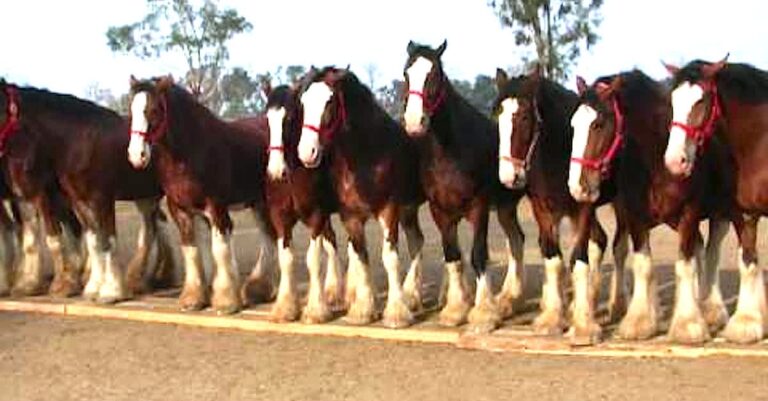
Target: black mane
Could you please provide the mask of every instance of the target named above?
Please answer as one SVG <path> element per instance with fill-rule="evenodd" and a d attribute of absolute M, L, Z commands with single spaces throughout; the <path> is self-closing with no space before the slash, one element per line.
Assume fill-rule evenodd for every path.
<path fill-rule="evenodd" d="M 719 91 L 724 98 L 735 98 L 750 103 L 761 103 L 768 102 L 768 72 L 759 69 L 749 64 L 737 63 L 727 63 L 724 68 L 716 74 L 716 80 Z M 684 82 L 696 83 L 704 79 L 700 68 L 713 63 L 701 60 L 694 60 L 681 69 L 674 77 L 672 87 L 674 88 Z"/>
<path fill-rule="evenodd" d="M 22 114 L 25 107 L 33 107 L 38 109 L 51 110 L 55 110 L 61 114 L 83 120 L 98 119 L 117 119 L 122 120 L 121 116 L 113 110 L 103 107 L 93 102 L 67 94 L 62 94 L 46 90 L 28 86 L 18 87 L 21 99 L 20 112 Z"/>

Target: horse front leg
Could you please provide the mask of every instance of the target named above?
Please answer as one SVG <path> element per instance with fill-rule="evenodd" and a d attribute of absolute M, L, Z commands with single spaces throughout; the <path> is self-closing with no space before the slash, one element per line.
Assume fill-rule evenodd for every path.
<path fill-rule="evenodd" d="M 92 269 L 91 275 L 100 276 L 100 280 L 95 281 L 98 285 L 97 302 L 107 304 L 114 303 L 131 298 L 124 280 L 123 272 L 115 259 L 116 241 L 114 199 L 107 196 L 97 200 L 87 201 L 76 201 L 75 205 L 81 218 L 88 230 L 85 234 L 87 249 L 91 261 Z M 92 285 L 91 279 L 85 289 Z"/>
<path fill-rule="evenodd" d="M 338 254 L 336 235 L 334 230 L 331 224 L 330 215 L 324 217 L 325 222 L 322 236 L 320 239 L 324 251 L 326 255 L 326 272 L 324 286 L 324 293 L 325 301 L 330 308 L 335 311 L 344 309 L 345 305 L 344 298 L 344 291 L 345 287 Z"/>
<path fill-rule="evenodd" d="M 342 213 L 342 220 L 346 228 L 349 237 L 348 250 L 348 271 L 352 273 L 354 279 L 351 283 L 348 278 L 347 285 L 354 285 L 354 296 L 344 320 L 351 324 L 360 325 L 369 324 L 375 319 L 376 315 L 367 248 L 364 227 L 366 219 L 360 216 Z"/>
<path fill-rule="evenodd" d="M 226 206 L 210 202 L 206 209 L 206 214 L 210 222 L 212 232 L 211 239 L 211 248 L 215 265 L 215 270 L 213 275 L 211 305 L 218 314 L 232 314 L 242 310 L 243 304 L 240 294 L 240 273 L 236 262 L 232 239 L 233 225 Z"/>
<path fill-rule="evenodd" d="M 517 200 L 514 203 L 505 205 L 498 205 L 497 218 L 501 226 L 507 237 L 507 269 L 504 281 L 500 292 L 497 296 L 497 302 L 502 318 L 513 316 L 515 308 L 522 304 L 524 284 L 525 280 L 523 259 L 524 253 L 524 234 L 518 220 L 517 213 Z"/>
<path fill-rule="evenodd" d="M 179 303 L 182 310 L 189 311 L 203 310 L 209 303 L 209 294 L 205 279 L 200 250 L 198 244 L 194 215 L 188 211 L 183 209 L 175 202 L 169 198 L 168 203 L 169 211 L 178 228 L 180 236 L 182 256 L 183 256 L 184 278 L 182 290 L 179 299 Z"/>
<path fill-rule="evenodd" d="M 11 286 L 11 281 L 16 255 L 16 228 L 16 224 L 9 214 L 4 204 L 0 201 L 0 246 L 2 247 L 0 250 L 0 298 L 10 294 Z"/>
<path fill-rule="evenodd" d="M 487 272 L 486 266 L 488 258 L 487 239 L 489 216 L 489 205 L 487 199 L 480 198 L 474 201 L 467 217 L 473 228 L 473 238 L 471 263 L 476 274 L 477 281 L 474 307 L 470 311 L 468 316 L 469 330 L 476 333 L 487 333 L 499 327 L 503 320 L 494 296 L 490 278 Z"/>
<path fill-rule="evenodd" d="M 79 276 L 80 270 L 80 258 L 73 258 L 74 250 L 69 248 L 67 241 L 63 241 L 63 231 L 59 221 L 56 216 L 52 207 L 51 200 L 46 196 L 41 194 L 35 197 L 34 200 L 37 210 L 44 223 L 46 234 L 46 242 L 54 268 L 54 278 L 49 288 L 49 294 L 55 297 L 69 297 L 79 294 L 82 289 Z"/>
<path fill-rule="evenodd" d="M 410 261 L 410 265 L 403 284 L 403 293 L 404 301 L 412 313 L 421 313 L 423 306 L 423 295 L 422 291 L 423 279 L 422 255 L 424 242 L 424 236 L 419 223 L 418 214 L 419 205 L 408 205 L 401 208 L 401 224 L 406 238 Z"/>
<path fill-rule="evenodd" d="M 625 274 L 625 268 L 626 262 L 629 252 L 629 231 L 626 223 L 627 218 L 616 210 L 616 229 L 612 245 L 612 249 L 614 261 L 614 269 L 609 285 L 608 314 L 608 321 L 611 323 L 619 322 L 625 315 L 627 310 L 627 296 L 628 292 Z"/>
<path fill-rule="evenodd" d="M 16 272 L 11 292 L 12 296 L 29 296 L 41 294 L 44 290 L 42 283 L 42 279 L 40 246 L 37 233 L 37 229 L 39 220 L 33 203 L 25 200 L 20 200 L 18 206 L 20 221 L 22 228 L 22 236 L 21 240 L 22 248 L 22 256 L 19 268 Z"/>
<path fill-rule="evenodd" d="M 439 315 L 439 323 L 445 326 L 454 327 L 466 322 L 470 307 L 470 301 L 467 289 L 467 284 L 464 278 L 460 247 L 458 241 L 457 229 L 459 217 L 446 212 L 430 202 L 430 209 L 435 223 L 440 230 L 445 263 L 445 272 L 443 276 L 443 285 L 441 286 L 440 303 L 444 305 Z"/>
<path fill-rule="evenodd" d="M 724 303 L 720 287 L 719 271 L 720 259 L 720 252 L 722 243 L 728 232 L 729 228 L 729 223 L 727 220 L 718 218 L 710 218 L 709 223 L 709 233 L 706 246 L 705 254 L 704 271 L 702 283 L 701 302 L 702 313 L 708 325 L 710 333 L 715 333 L 722 329 L 726 324 L 728 320 L 728 313 Z"/>
<path fill-rule="evenodd" d="M 265 205 L 257 205 L 252 210 L 253 214 L 260 236 L 259 240 L 261 247 L 257 261 L 245 281 L 242 288 L 241 295 L 247 304 L 255 304 L 268 302 L 275 299 L 276 291 L 274 283 L 277 271 L 275 270 L 277 250 L 277 235 Z"/>
<path fill-rule="evenodd" d="M 414 320 L 411 311 L 405 302 L 401 283 L 399 270 L 400 264 L 397 245 L 398 239 L 399 208 L 395 203 L 390 203 L 381 211 L 377 217 L 383 232 L 382 255 L 382 262 L 386 270 L 388 281 L 388 294 L 386 304 L 383 315 L 383 324 L 388 327 L 393 328 L 403 328 L 411 325 Z"/>
<path fill-rule="evenodd" d="M 629 227 L 634 249 L 632 260 L 634 283 L 633 291 L 627 313 L 620 323 L 617 332 L 618 337 L 627 340 L 642 340 L 650 338 L 658 333 L 658 314 L 659 306 L 657 282 L 654 273 L 649 240 L 649 229 L 630 223 Z"/>
<path fill-rule="evenodd" d="M 735 312 L 728 322 L 722 334 L 727 340 L 738 343 L 752 343 L 760 341 L 765 336 L 768 314 L 766 306 L 765 287 L 762 269 L 758 266 L 756 245 L 757 239 L 757 225 L 760 217 L 756 215 L 747 215 L 736 226 L 740 244 L 738 255 L 740 278 L 738 301 Z"/>
<path fill-rule="evenodd" d="M 159 251 L 156 239 L 157 235 L 157 228 L 155 224 L 155 209 L 158 207 L 156 199 L 146 199 L 135 202 L 136 207 L 141 217 L 140 223 L 141 223 L 137 237 L 137 244 L 135 253 L 128 265 L 126 275 L 126 281 L 129 289 L 135 294 L 141 294 L 150 290 L 152 276 L 157 265 L 158 253 Z"/>
<path fill-rule="evenodd" d="M 564 305 L 563 276 L 564 264 L 558 241 L 558 230 L 556 218 L 545 206 L 542 202 L 532 200 L 533 212 L 539 228 L 539 246 L 544 262 L 544 279 L 542 285 L 539 315 L 534 319 L 533 327 L 535 334 L 551 336 L 562 334 L 566 326 L 564 315 Z M 584 228 L 577 232 L 577 248 L 586 250 L 587 232 Z M 583 255 L 583 261 L 586 261 L 586 255 Z M 584 247 L 579 246 L 580 242 Z"/>
<path fill-rule="evenodd" d="M 573 289 L 573 301 L 571 311 L 572 323 L 567 335 L 573 345 L 590 345 L 602 341 L 602 329 L 595 319 L 595 309 L 599 284 L 599 260 L 593 260 L 602 257 L 595 254 L 595 247 L 600 245 L 594 243 L 594 231 L 597 224 L 594 206 L 590 204 L 580 204 L 576 220 L 577 244 L 573 252 L 573 262 L 571 274 Z"/>
<path fill-rule="evenodd" d="M 309 288 L 307 298 L 307 304 L 302 313 L 302 320 L 306 323 L 324 323 L 331 319 L 331 312 L 328 306 L 322 278 L 321 251 L 324 246 L 325 236 L 325 230 L 328 225 L 327 216 L 320 212 L 315 212 L 307 222 L 310 229 L 310 240 L 306 256 L 306 263 L 309 275 Z M 327 275 L 334 275 L 331 269 L 335 270 L 337 268 L 334 262 L 333 266 L 328 267 Z M 335 245 L 333 249 L 335 257 Z"/>

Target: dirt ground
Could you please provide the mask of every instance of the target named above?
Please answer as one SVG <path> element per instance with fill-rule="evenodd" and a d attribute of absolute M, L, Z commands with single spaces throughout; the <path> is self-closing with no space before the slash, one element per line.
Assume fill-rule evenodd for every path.
<path fill-rule="evenodd" d="M 664 359 L 605 359 L 601 358 L 530 356 L 461 350 L 454 347 L 313 336 L 272 335 L 91 319 L 8 313 L 0 313 L 0 400 L 230 400 L 253 399 L 286 400 L 479 400 L 508 399 L 651 400 L 768 399 L 768 388 L 764 376 L 768 360 L 744 358 Z M 534 306 L 539 290 L 541 261 L 536 243 L 536 229 L 527 205 L 521 206 L 521 217 L 526 235 L 526 264 L 529 271 L 526 293 Z M 256 260 L 258 239 L 248 212 L 237 212 L 235 245 L 241 270 L 246 273 Z M 424 209 L 420 218 L 427 238 L 424 261 L 426 282 L 434 289 L 443 270 L 438 234 Z M 676 237 L 668 229 L 657 229 L 653 236 L 653 254 L 663 282 L 672 280 L 670 268 L 676 256 Z M 121 205 L 118 224 L 120 229 L 118 260 L 126 262 L 134 249 L 135 215 L 131 206 Z M 723 288 L 731 310 L 738 280 L 735 268 L 735 238 L 729 234 L 723 253 Z M 491 265 L 496 285 L 500 284 L 504 240 L 494 216 L 490 235 Z M 387 282 L 379 259 L 380 237 L 378 228 L 371 224 L 369 242 L 376 284 L 382 292 Z M 297 270 L 303 274 L 303 258 L 306 245 L 305 230 L 297 229 Z M 612 237 L 611 209 L 601 210 L 601 217 Z M 761 256 L 765 261 L 766 235 L 760 237 Z M 666 286 L 661 297 L 671 300 L 672 286 Z M 342 229 L 336 230 L 343 250 L 346 245 Z M 608 255 L 603 267 L 609 272 L 613 261 Z M 466 250 L 467 237 L 461 238 Z"/>

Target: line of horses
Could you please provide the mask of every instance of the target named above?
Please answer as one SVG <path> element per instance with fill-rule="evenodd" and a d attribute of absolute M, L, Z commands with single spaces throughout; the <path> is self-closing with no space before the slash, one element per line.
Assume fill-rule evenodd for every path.
<path fill-rule="evenodd" d="M 48 291 L 54 296 L 82 295 L 109 304 L 166 284 L 170 250 L 165 230 L 165 215 L 158 205 L 163 196 L 180 234 L 185 276 L 179 302 L 185 311 L 213 307 L 218 313 L 235 313 L 246 305 L 276 299 L 271 313 L 273 320 L 321 323 L 332 319 L 334 310 L 344 310 L 349 324 L 368 324 L 381 317 L 384 325 L 395 328 L 410 326 L 422 307 L 422 250 L 424 239 L 416 211 L 426 202 L 441 236 L 445 266 L 439 322 L 452 327 L 467 323 L 469 330 L 487 333 L 516 311 L 523 295 L 523 233 L 517 219 L 517 203 L 527 195 L 539 227 L 539 243 L 544 262 L 541 311 L 532 326 L 537 334 L 567 335 L 575 345 L 600 342 L 603 330 L 594 317 L 601 280 L 599 267 L 609 239 L 596 218 L 596 207 L 611 203 L 617 222 L 613 245 L 615 268 L 609 287 L 609 315 L 622 339 L 645 339 L 658 334 L 659 307 L 649 240 L 650 229 L 665 223 L 679 232 L 675 306 L 668 336 L 676 342 L 701 343 L 720 330 L 728 340 L 747 343 L 763 339 L 768 319 L 762 270 L 757 266 L 757 221 L 768 209 L 768 174 L 763 173 L 768 142 L 768 73 L 747 65 L 695 61 L 682 68 L 667 66 L 673 77 L 671 88 L 635 70 L 600 78 L 591 85 L 578 78 L 578 95 L 541 76 L 539 69 L 513 78 L 497 70 L 498 95 L 491 116 L 475 110 L 453 87 L 440 62 L 447 43 L 435 48 L 410 42 L 407 48 L 403 119 L 395 122 L 376 101 L 371 91 L 348 69 L 312 68 L 296 86 L 265 87 L 267 105 L 265 114 L 228 123 L 218 118 L 169 77 L 130 81 L 130 114 L 127 118 L 76 97 L 0 82 L 0 146 L 3 174 L 2 196 L 12 206 L 0 212 L 1 294 L 30 295 L 44 292 L 36 222 L 41 217 L 55 275 Z M 230 208 L 240 205 L 251 208 L 264 235 L 259 260 L 242 284 L 232 247 Z M 143 217 L 136 255 L 124 273 L 115 261 L 115 200 L 134 200 Z M 738 236 L 741 281 L 736 313 L 729 318 L 718 286 L 719 249 L 731 222 Z M 499 293 L 494 294 L 486 269 L 489 211 L 494 208 L 508 241 L 508 269 Z M 382 260 L 389 288 L 383 313 L 376 310 L 364 225 L 374 218 L 383 229 Z M 296 292 L 292 231 L 299 220 L 309 228 L 310 238 L 306 259 L 310 285 L 304 306 Z M 563 217 L 574 221 L 575 238 L 570 271 L 573 294 L 569 308 L 565 295 L 565 264 L 559 244 L 558 228 Z M 473 297 L 465 280 L 457 230 L 463 218 L 473 229 L 470 262 L 477 281 Z M 346 270 L 339 265 L 336 237 L 329 218 L 337 212 L 349 237 Z M 403 278 L 397 249 L 400 227 L 405 233 L 411 263 Z M 633 288 L 630 302 L 624 275 L 632 239 Z M 211 250 L 214 263 L 213 277 L 206 277 L 200 255 Z M 701 220 L 710 220 L 706 245 L 698 227 Z M 275 266 L 279 266 L 279 284 L 274 289 Z"/>

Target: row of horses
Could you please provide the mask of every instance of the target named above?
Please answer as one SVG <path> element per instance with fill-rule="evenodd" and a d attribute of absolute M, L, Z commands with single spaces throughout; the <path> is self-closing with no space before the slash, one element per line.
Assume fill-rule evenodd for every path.
<path fill-rule="evenodd" d="M 435 48 L 410 42 L 407 48 L 403 119 L 395 122 L 376 101 L 371 91 L 348 69 L 314 68 L 295 86 L 266 87 L 267 105 L 264 115 L 228 122 L 219 119 L 170 78 L 131 79 L 129 118 L 74 97 L 1 82 L 0 105 L 5 110 L 0 131 L 4 179 L 3 197 L 14 200 L 13 217 L 0 213 L 4 247 L 9 251 L 20 226 L 21 261 L 13 281 L 6 262 L 0 275 L 0 291 L 22 295 L 42 292 L 35 218 L 41 215 L 55 271 L 50 293 L 64 297 L 79 293 L 83 264 L 88 272 L 83 296 L 103 303 L 116 302 L 160 284 L 169 251 L 159 201 L 163 196 L 180 235 L 185 274 L 179 301 L 185 311 L 211 307 L 221 313 L 235 313 L 248 304 L 273 299 L 273 265 L 279 266 L 280 277 L 271 316 L 278 321 L 326 322 L 339 307 L 351 324 L 367 324 L 378 319 L 364 227 L 373 218 L 383 229 L 382 260 L 389 284 L 381 322 L 394 328 L 410 326 L 422 307 L 422 250 L 424 239 L 416 211 L 426 202 L 441 236 L 445 266 L 439 322 L 450 327 L 467 323 L 470 330 L 485 332 L 495 329 L 521 305 L 524 236 L 517 218 L 517 203 L 527 195 L 539 228 L 539 243 L 544 262 L 541 311 L 532 324 L 537 334 L 567 335 L 575 345 L 600 342 L 603 330 L 594 317 L 600 289 L 600 264 L 609 239 L 595 216 L 596 207 L 611 203 L 617 222 L 613 245 L 615 268 L 609 287 L 609 316 L 623 339 L 645 339 L 658 334 L 659 307 L 648 232 L 660 223 L 676 228 L 680 238 L 674 311 L 668 335 L 674 342 L 701 343 L 718 331 L 731 341 L 752 342 L 762 339 L 768 318 L 762 271 L 757 265 L 756 223 L 768 204 L 760 155 L 768 137 L 768 74 L 749 65 L 695 61 L 682 68 L 667 66 L 673 77 L 671 88 L 635 70 L 601 78 L 590 85 L 578 78 L 578 95 L 543 77 L 538 70 L 512 78 L 497 70 L 498 95 L 491 116 L 479 112 L 457 93 L 440 62 L 447 43 Z M 242 284 L 232 247 L 233 224 L 228 210 L 237 204 L 251 208 L 264 236 L 259 261 Z M 143 217 L 138 250 L 125 275 L 115 262 L 115 200 L 135 200 Z M 735 314 L 729 318 L 718 286 L 719 249 L 731 222 L 739 238 L 740 293 Z M 489 213 L 494 207 L 508 243 L 507 272 L 499 293 L 495 295 L 486 269 Z M 306 258 L 310 286 L 304 306 L 297 294 L 292 232 L 299 220 L 309 228 L 310 238 Z M 573 220 L 576 231 L 571 265 L 572 300 L 568 308 L 565 298 L 565 264 L 559 245 L 558 228 L 563 217 Z M 464 218 L 473 229 L 470 262 L 477 281 L 474 296 L 470 295 L 458 242 L 458 223 Z M 336 236 L 329 220 L 338 213 L 348 236 L 346 273 L 338 263 Z M 400 227 L 404 232 L 411 262 L 403 279 L 397 248 Z M 624 275 L 632 239 L 633 288 L 630 302 Z M 212 250 L 215 270 L 206 278 L 200 255 Z M 708 218 L 709 234 L 705 246 L 698 224 Z M 85 258 L 79 254 L 76 243 L 84 236 Z M 200 230 L 210 226 L 210 243 Z"/>

